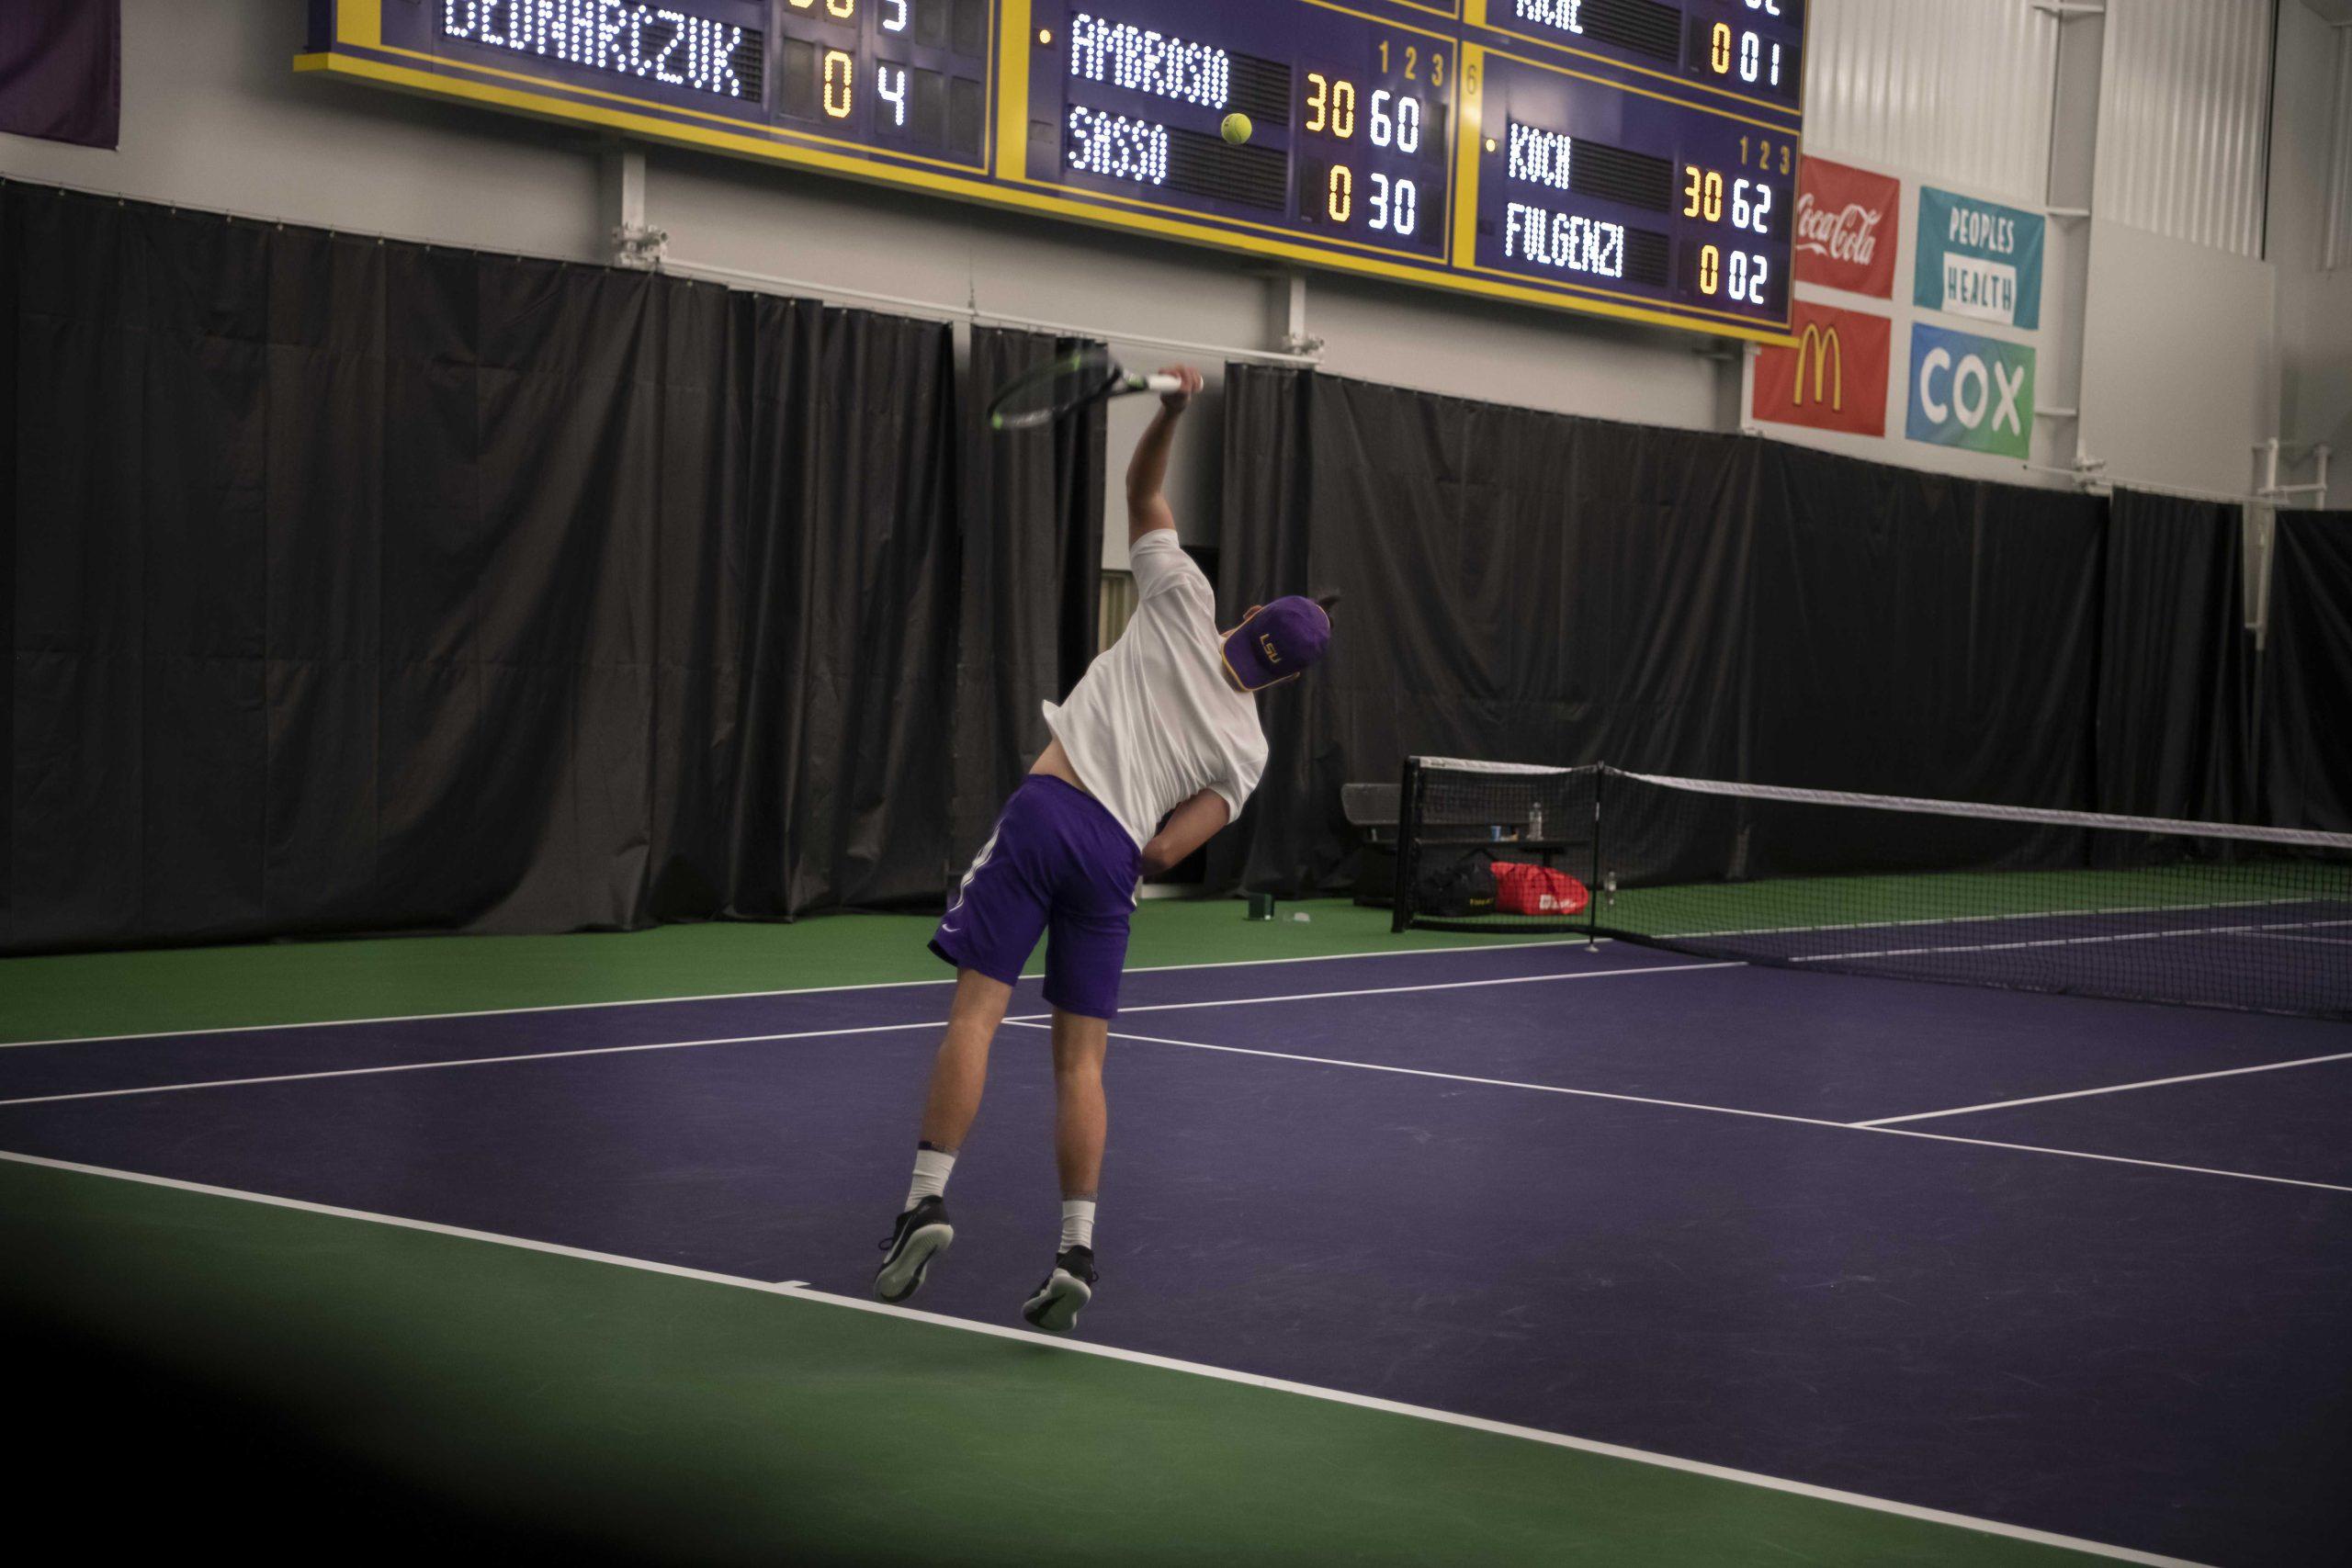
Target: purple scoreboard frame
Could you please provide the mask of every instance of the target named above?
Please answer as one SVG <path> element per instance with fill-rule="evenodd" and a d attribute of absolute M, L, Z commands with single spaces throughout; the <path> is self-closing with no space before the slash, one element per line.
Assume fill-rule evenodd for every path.
<path fill-rule="evenodd" d="M 311 39 L 296 67 L 515 112 L 1251 254 L 1481 295 L 1764 341 L 1785 341 L 1807 0 L 311 0 Z M 1244 142 L 1221 134 L 1237 113 L 1252 122 Z"/>

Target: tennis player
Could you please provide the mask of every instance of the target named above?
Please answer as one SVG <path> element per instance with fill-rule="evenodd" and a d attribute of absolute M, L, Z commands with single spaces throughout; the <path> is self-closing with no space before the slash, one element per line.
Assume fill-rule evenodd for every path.
<path fill-rule="evenodd" d="M 1052 1333 L 1069 1332 L 1097 1282 L 1091 1237 L 1107 1118 L 1102 1075 L 1140 878 L 1176 866 L 1236 817 L 1260 781 L 1268 754 L 1252 694 L 1301 675 L 1323 655 L 1330 637 L 1329 602 L 1291 597 L 1252 608 L 1237 629 L 1219 631 L 1210 582 L 1180 547 L 1162 485 L 1176 429 L 1202 376 L 1177 367 L 1182 389 L 1167 395 L 1134 454 L 1127 478 L 1130 547 L 1138 605 L 1124 636 L 1095 660 L 1065 703 L 1043 709 L 1052 740 L 1004 808 L 929 944 L 958 971 L 950 1019 L 933 1069 L 910 1186 L 873 1284 L 877 1298 L 902 1303 L 921 1287 L 932 1260 L 954 1239 L 943 1193 L 981 1100 L 991 1042 L 1007 1010 L 1013 987 L 1041 934 L 1051 930 L 1043 994 L 1050 1006 L 1062 1229 L 1052 1269 L 1021 1309 L 1027 1323 Z"/>

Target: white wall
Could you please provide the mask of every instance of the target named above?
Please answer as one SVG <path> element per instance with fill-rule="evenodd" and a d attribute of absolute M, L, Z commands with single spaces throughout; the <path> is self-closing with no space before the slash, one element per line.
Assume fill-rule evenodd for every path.
<path fill-rule="evenodd" d="M 2330 179 L 2352 179 L 2352 27 L 2334 30 L 2312 9 L 2290 0 L 2282 10 L 2273 140 L 2273 187 L 2268 249 L 2278 277 L 2277 322 L 2281 351 L 2279 435 L 2290 444 L 2328 443 L 2333 448 L 2329 506 L 2352 508 L 2352 251 L 2334 270 L 2324 270 Z M 2307 482 L 2311 470 L 2304 465 L 2290 474 L 2290 482 Z"/>
<path fill-rule="evenodd" d="M 2278 380 L 2273 351 L 2277 281 L 2271 265 L 2230 252 L 2099 219 L 2091 225 L 2089 280 L 2083 346 L 2082 446 L 2122 482 L 2244 495 L 2254 483 L 2252 446 L 2270 434 L 2277 417 Z"/>
<path fill-rule="evenodd" d="M 2261 256 L 2274 0 L 2109 0 L 2105 21 L 2105 82 L 2098 135 L 2098 188 L 2103 218 L 2251 258 Z"/>

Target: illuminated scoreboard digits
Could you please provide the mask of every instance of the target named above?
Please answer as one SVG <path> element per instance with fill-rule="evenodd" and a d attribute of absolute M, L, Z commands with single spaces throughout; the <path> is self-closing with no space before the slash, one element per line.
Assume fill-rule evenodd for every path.
<path fill-rule="evenodd" d="M 1792 105 L 1801 96 L 1805 0 L 1476 0 L 1495 29 L 1533 40 L 1652 70 L 1671 71 L 1714 91 L 1778 105 Z"/>
<path fill-rule="evenodd" d="M 1272 261 L 1744 338 L 1786 342 L 1807 0 L 310 0 L 310 41 L 296 68 L 660 141 Z"/>
<path fill-rule="evenodd" d="M 1475 247 L 1476 265 L 1524 276 L 1547 277 L 1607 297 L 1657 301 L 1702 317 L 1777 323 L 1786 321 L 1795 141 L 1737 118 L 1681 112 L 1667 101 L 1603 91 L 1569 71 L 1492 52 L 1482 61 L 1483 137 Z"/>
<path fill-rule="evenodd" d="M 1432 254 L 1442 253 L 1453 50 L 1417 34 L 1390 36 L 1372 28 L 1370 57 L 1306 71 L 1295 124 L 1301 140 L 1296 213 L 1307 227 Z"/>
<path fill-rule="evenodd" d="M 1440 261 L 1446 254 L 1454 41 L 1440 32 L 1295 0 L 1192 0 L 1179 8 L 1148 0 L 1032 5 L 1030 176 L 1133 205 L 1138 210 L 1198 215 L 1364 252 Z M 1235 144 L 1221 133 L 1236 114 L 1250 121 L 1248 140 Z"/>
<path fill-rule="evenodd" d="M 1802 85 L 1803 0 L 1707 0 L 1690 6 L 1686 26 L 1686 67 L 1694 77 L 1709 85 L 1789 101 L 1798 98 Z"/>
<path fill-rule="evenodd" d="M 778 112 L 785 120 L 879 146 L 905 148 L 983 167 L 986 149 L 989 0 L 773 0 L 778 22 L 773 53 Z"/>

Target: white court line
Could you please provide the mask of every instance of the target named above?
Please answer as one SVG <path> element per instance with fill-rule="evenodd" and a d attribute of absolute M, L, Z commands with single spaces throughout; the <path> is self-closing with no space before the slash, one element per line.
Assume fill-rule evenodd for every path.
<path fill-rule="evenodd" d="M 879 1315 L 947 1330 L 1018 1342 L 1035 1350 L 1096 1357 L 1522 1440 L 1867 1510 L 2159 1568 L 2207 1568 L 2192 1562 L 1983 1518 L 1480 1417 L 1110 1346 L 1055 1337 L 808 1289 L 797 1280 L 778 1283 L 398 1216 L 1 1150 L 0 1160 L 84 1176 L 119 1180 L 523 1250 Z"/>
<path fill-rule="evenodd" d="M 2326 901 L 2305 897 L 2208 901 L 2190 904 L 2164 904 L 2057 909 L 2045 908 L 2021 912 L 1973 915 L 1944 915 L 1896 920 L 1883 919 L 1820 924 L 1663 933 L 1647 939 L 1659 942 L 1690 942 L 1718 938 L 1865 930 L 1890 930 L 1929 925 L 1956 926 L 2005 921 L 2162 913 L 2200 913 L 2208 910 L 2261 908 Z"/>
<path fill-rule="evenodd" d="M 2274 931 L 2301 929 L 2292 922 L 2260 928 L 2231 925 L 2067 938 L 2053 938 L 1997 943 L 1957 944 L 1795 956 L 1786 960 L 1792 964 L 1943 954 L 1996 952 L 2162 940 L 2225 934 L 2243 934 L 2254 931 Z M 2309 922 L 2313 927 L 2339 922 Z"/>
<path fill-rule="evenodd" d="M 233 1088 L 458 1067 L 560 1060 L 591 1056 L 945 1028 L 944 1019 L 880 1025 L 830 1028 L 673 1042 L 643 1043 L 571 1050 L 523 1053 L 222 1079 L 156 1084 L 0 1100 L 0 1108 L 199 1089 Z M 1743 967 L 1734 963 L 1667 964 L 1560 975 L 1505 977 L 1459 982 L 1153 1005 L 1126 1010 L 1135 1012 L 1243 1006 L 1531 983 L 1611 978 L 1620 976 L 1663 974 Z M 1039 1025 L 1050 1020 L 1051 1013 L 1006 1017 L 1004 1023 Z"/>
<path fill-rule="evenodd" d="M 951 973 L 937 978 L 671 997 L 667 996 L 424 1013 L 293 1021 L 21 1041 L 0 1041 L 0 1049 L 100 1043 L 153 1039 L 442 1021 L 474 1018 L 821 995 L 955 985 Z M 1408 956 L 1449 955 L 1556 947 L 1608 945 L 1613 940 L 1604 938 L 1594 943 L 1574 935 L 1532 941 L 1399 949 L 1199 964 L 1132 966 L 1125 974 L 1152 974 Z"/>
<path fill-rule="evenodd" d="M 1136 1034 L 1113 1030 L 1110 1038 L 1206 1051 L 1459 1082 L 1478 1086 L 1525 1090 L 1800 1124 L 1829 1129 L 1916 1138 L 2310 1189 L 2352 1193 L 2352 1186 L 2045 1146 L 1918 1131 L 1903 1127 L 1849 1122 L 1789 1114 L 1522 1081 L 1496 1079 L 1433 1070 Z M 1009 1020 L 1005 1021 L 1042 1027 L 1029 1020 Z"/>
<path fill-rule="evenodd" d="M 1920 1121 L 2055 1101 L 2285 1069 L 2305 1066 L 2352 1060 L 2352 1051 L 2329 1055 L 2042 1095 L 1855 1122 L 1849 1125 L 1866 1128 L 1880 1128 Z"/>
<path fill-rule="evenodd" d="M 2247 930 L 2239 934 L 2267 940 L 2308 942 L 2327 945 L 2352 946 L 2352 938 L 2308 936 L 2269 930 Z"/>
<path fill-rule="evenodd" d="M 1618 969 L 1593 970 L 1581 973 L 1513 976 L 1400 987 L 1375 987 L 1268 997 L 1176 1002 L 1122 1008 L 1119 1015 L 1172 1010 L 1193 1010 L 1216 1008 L 1518 985 L 1591 980 L 1670 973 L 1690 973 L 1747 966 L 1737 961 L 1674 963 Z M 1033 1017 L 1005 1021 L 1031 1021 Z"/>
<path fill-rule="evenodd" d="M 160 1093 L 269 1085 L 471 1066 L 560 1060 L 605 1055 L 944 1028 L 944 1021 L 922 1021 L 914 1022 L 662 1043 L 649 1043 L 461 1059 L 450 1059 L 224 1079 L 159 1084 L 0 1100 L 1 1108 Z"/>

